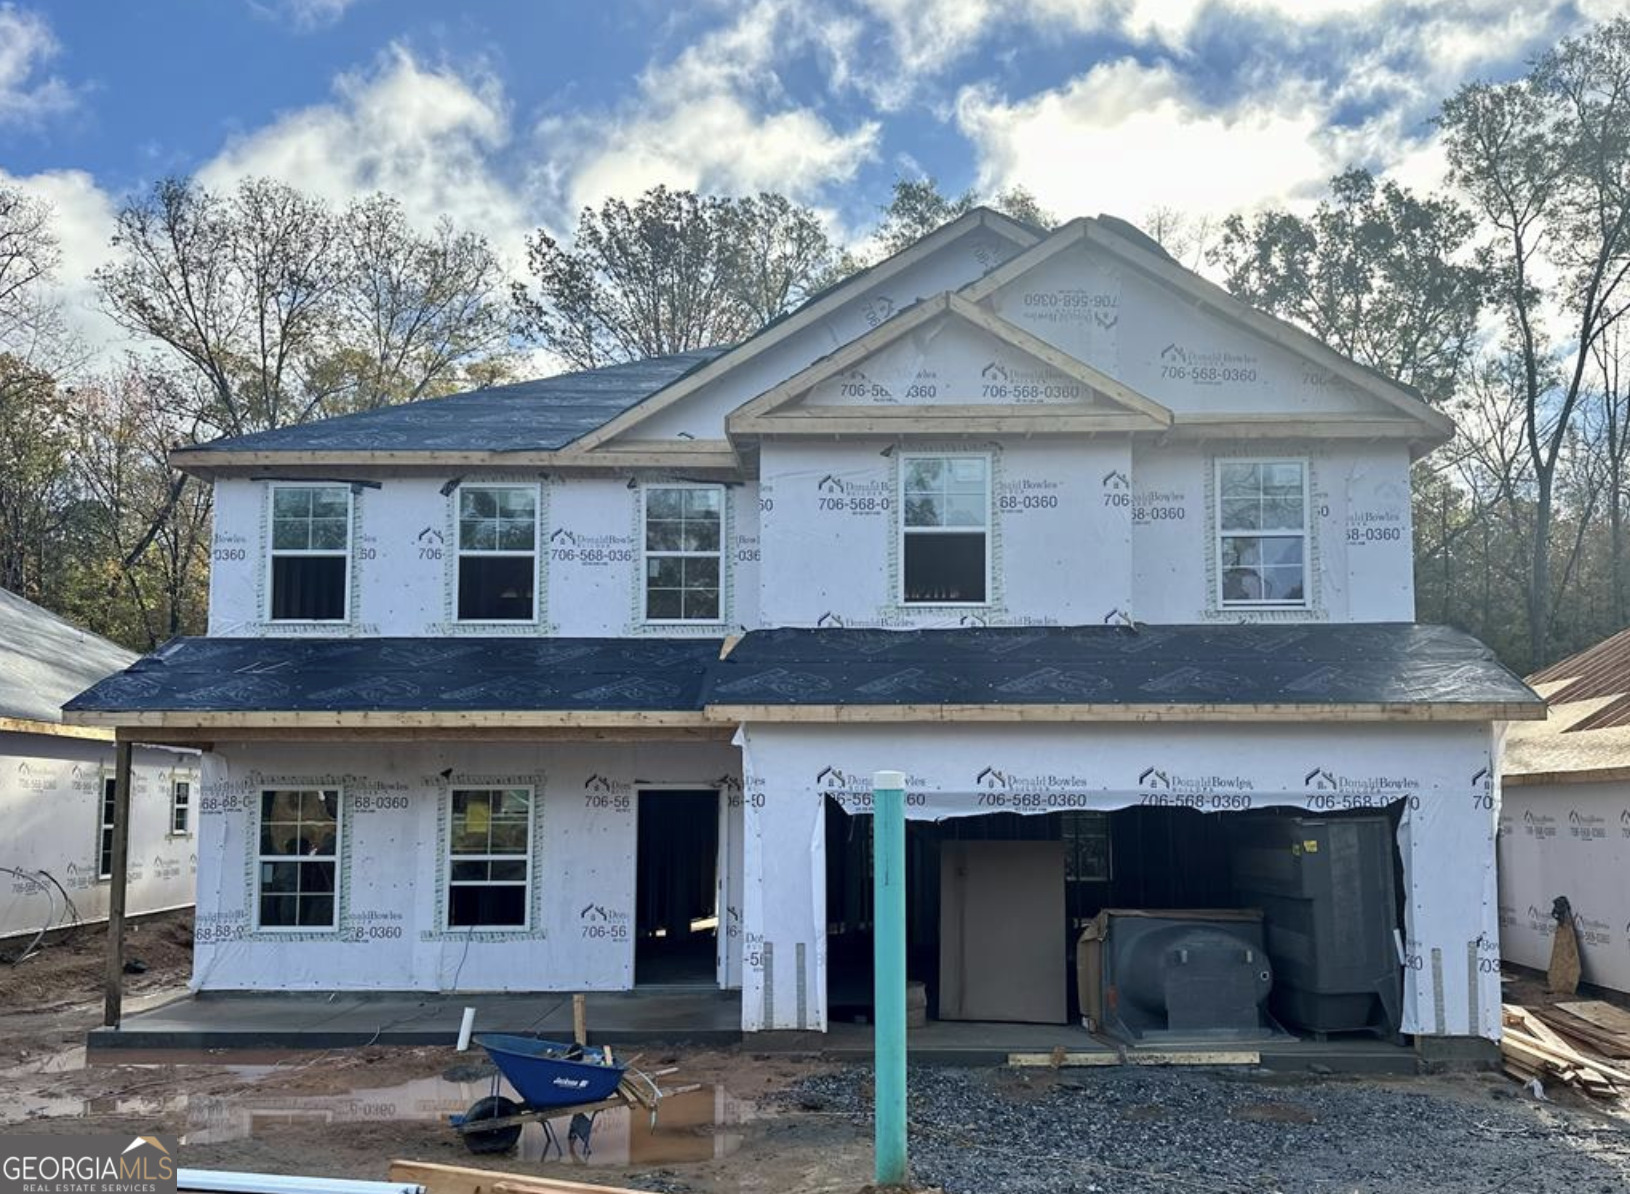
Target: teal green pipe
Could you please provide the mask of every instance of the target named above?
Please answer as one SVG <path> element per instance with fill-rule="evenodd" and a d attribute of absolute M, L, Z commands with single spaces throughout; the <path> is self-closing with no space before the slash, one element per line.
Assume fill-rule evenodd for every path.
<path fill-rule="evenodd" d="M 873 790 L 874 910 L 875 940 L 874 976 L 875 1068 L 875 1178 L 878 1186 L 905 1185 L 907 1175 L 906 1072 L 906 935 L 904 775 L 893 770 L 875 774 Z"/>

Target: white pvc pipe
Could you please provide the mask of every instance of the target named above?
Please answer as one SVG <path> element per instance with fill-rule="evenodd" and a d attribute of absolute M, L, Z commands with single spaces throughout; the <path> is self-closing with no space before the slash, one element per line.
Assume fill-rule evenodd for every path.
<path fill-rule="evenodd" d="M 468 1051 L 471 1039 L 476 1009 L 468 1006 L 464 1008 L 457 1044 L 457 1051 L 462 1052 Z"/>
<path fill-rule="evenodd" d="M 199 1192 L 203 1194 L 424 1194 L 425 1189 L 421 1184 L 409 1183 L 266 1174 L 181 1168 L 177 1172 L 177 1192 Z"/>

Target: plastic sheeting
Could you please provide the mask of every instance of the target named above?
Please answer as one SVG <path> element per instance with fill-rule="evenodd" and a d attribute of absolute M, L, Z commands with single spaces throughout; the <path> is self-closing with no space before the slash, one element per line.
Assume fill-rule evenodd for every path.
<path fill-rule="evenodd" d="M 1206 814 L 1285 806 L 1317 813 L 1403 805 L 1399 842 L 1406 889 L 1401 960 L 1405 977 L 1404 1030 L 1413 1034 L 1497 1037 L 1500 1024 L 1494 842 L 1498 789 L 1491 781 L 1493 740 L 1487 725 L 1208 726 L 1161 724 L 1120 726 L 997 726 L 753 727 L 742 731 L 745 821 L 743 1015 L 746 1030 L 826 1027 L 824 816 L 827 797 L 854 813 L 869 810 L 871 774 L 883 768 L 907 772 L 907 817 L 928 820 L 1002 812 L 1033 814 L 1082 809 L 1108 811 L 1140 805 L 1191 808 Z"/>

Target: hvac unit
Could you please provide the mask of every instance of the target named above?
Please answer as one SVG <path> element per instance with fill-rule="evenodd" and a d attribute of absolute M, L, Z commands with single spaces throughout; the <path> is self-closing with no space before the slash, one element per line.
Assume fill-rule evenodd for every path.
<path fill-rule="evenodd" d="M 1151 1041 L 1264 1039 L 1280 1033 L 1265 1007 L 1275 978 L 1264 945 L 1262 915 L 1252 910 L 1103 910 L 1085 930 L 1078 944 L 1077 962 L 1081 1012 L 1088 1027 L 1133 1042 Z"/>
<path fill-rule="evenodd" d="M 1310 818 L 1255 814 L 1233 819 L 1231 868 L 1237 901 L 1264 910 L 1267 947 L 1277 979 L 1272 1008 L 1286 1024 L 1318 1035 L 1364 1031 L 1395 1038 L 1400 1030 L 1402 975 L 1395 935 L 1398 920 L 1393 826 L 1386 815 Z"/>

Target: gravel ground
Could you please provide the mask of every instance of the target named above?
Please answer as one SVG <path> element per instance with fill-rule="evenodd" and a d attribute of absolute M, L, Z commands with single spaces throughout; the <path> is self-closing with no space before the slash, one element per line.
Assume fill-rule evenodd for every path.
<path fill-rule="evenodd" d="M 1617 1194 L 1630 1186 L 1630 1124 L 1598 1113 L 1543 1106 L 1522 1098 L 1516 1087 L 1495 1077 L 1421 1080 L 1395 1086 L 1359 1080 L 1286 1078 L 1189 1070 L 1130 1069 L 1042 1072 L 912 1069 L 908 1088 L 913 1177 L 948 1194 L 1159 1194 L 1204 1191 L 1220 1194 L 1422 1194 L 1428 1192 L 1500 1191 L 1504 1194 Z M 802 1080 L 785 1095 L 790 1109 L 836 1114 L 869 1124 L 871 1075 L 864 1067 Z"/>

